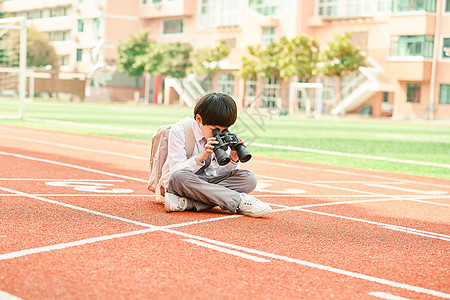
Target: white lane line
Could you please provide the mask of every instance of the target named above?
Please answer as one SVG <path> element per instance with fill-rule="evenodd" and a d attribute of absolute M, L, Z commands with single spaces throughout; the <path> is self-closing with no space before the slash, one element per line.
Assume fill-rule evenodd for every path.
<path fill-rule="evenodd" d="M 64 144 L 52 142 L 42 141 L 44 140 L 38 140 L 27 138 L 22 138 L 9 136 L 0 134 L 0 137 L 24 141 L 26 141 L 43 144 L 46 145 L 55 146 L 59 147 L 85 151 L 97 153 L 112 155 L 141 160 L 147 160 L 150 158 L 145 158 L 140 156 L 136 156 L 127 154 L 120 153 L 108 151 L 94 149 Z"/>
<path fill-rule="evenodd" d="M 382 226 L 387 229 L 399 231 L 411 234 L 419 235 L 427 237 L 441 239 L 441 240 L 450 241 L 450 236 L 448 235 L 431 232 L 408 228 L 403 227 L 394 225 L 384 225 L 386 226 Z"/>
<path fill-rule="evenodd" d="M 86 140 L 91 141 L 93 137 L 91 135 L 74 133 L 59 131 L 46 131 L 39 129 L 31 130 L 27 128 L 23 127 L 22 128 L 18 127 L 13 127 L 14 131 L 24 132 L 27 134 L 31 134 L 35 137 L 39 135 L 46 137 L 50 137 L 54 139 L 56 135 L 62 139 L 67 138 L 71 140 L 71 141 L 76 140 L 82 140 L 84 145 Z M 134 140 L 116 139 L 112 139 L 102 138 L 100 139 L 96 139 L 96 143 L 100 143 L 107 144 L 109 149 L 112 143 L 113 144 L 127 145 L 127 147 L 132 147 L 149 149 L 149 144 L 147 143 Z M 0 129 L 5 129 L 5 126 L 0 125 Z M 12 127 L 6 127 L 7 132 Z M 7 135 L 10 137 L 12 135 Z"/>
<path fill-rule="evenodd" d="M 380 298 L 388 300 L 409 300 L 409 298 L 406 298 L 394 295 L 388 293 L 380 292 L 370 292 L 369 295 Z"/>
<path fill-rule="evenodd" d="M 85 123 L 74 122 L 57 120 L 46 119 L 34 118 L 25 118 L 26 121 L 39 122 L 50 123 L 66 125 L 78 127 L 94 128 L 107 129 L 107 130 L 122 131 L 133 132 L 149 134 L 150 135 L 156 133 L 153 131 L 146 130 L 140 129 L 127 128 L 119 127 L 115 127 L 107 125 L 101 125 Z"/>
<path fill-rule="evenodd" d="M 397 181 L 399 182 L 391 181 L 382 181 L 378 182 L 372 181 L 353 181 L 349 180 L 347 181 L 312 181 L 310 182 L 317 183 L 337 183 L 342 184 L 340 183 L 347 184 L 364 184 L 368 183 L 375 184 L 401 184 L 405 182 Z"/>
<path fill-rule="evenodd" d="M 23 250 L 4 254 L 0 254 L 0 261 L 5 260 L 17 258 L 28 255 L 64 249 L 72 247 L 80 246 L 113 239 L 131 236 L 142 234 L 158 230 L 157 226 L 152 228 L 149 228 L 140 230 L 110 235 L 91 238 L 70 242 L 41 247 Z"/>
<path fill-rule="evenodd" d="M 293 183 L 310 186 L 323 187 L 323 188 L 334 189 L 350 192 L 353 192 L 363 194 L 373 195 L 384 196 L 388 196 L 382 194 L 363 191 L 358 190 L 339 187 L 324 185 L 325 184 L 320 184 L 314 183 L 295 180 L 276 177 L 261 175 L 257 175 L 257 177 L 259 177 L 267 179 L 276 180 Z"/>
<path fill-rule="evenodd" d="M 423 203 L 437 205 L 450 207 L 450 204 L 442 203 L 427 201 L 423 201 L 423 199 L 427 199 L 427 198 L 424 198 L 420 199 L 407 199 L 410 201 L 421 203 Z M 428 199 L 441 199 L 450 198 L 448 197 L 440 197 L 436 196 L 438 197 L 429 197 Z"/>
<path fill-rule="evenodd" d="M 10 294 L 3 291 L 0 291 L 0 300 L 22 300 L 22 299 L 16 296 Z"/>
<path fill-rule="evenodd" d="M 0 151 L 0 155 L 12 156 L 14 157 L 31 160 L 43 162 L 58 165 L 72 168 L 81 170 L 95 173 L 109 176 L 132 180 L 135 181 L 143 182 L 147 182 L 147 180 L 140 179 L 128 176 L 115 174 L 113 173 L 101 171 L 76 165 L 65 163 L 44 159 L 27 156 L 18 154 L 16 154 Z"/>
<path fill-rule="evenodd" d="M 126 197 L 148 197 L 152 198 L 156 196 L 155 195 L 149 194 L 144 194 L 142 195 L 136 194 L 88 194 L 29 194 L 34 196 L 43 197 L 121 197 L 119 198 Z M 21 197 L 22 197 L 22 195 L 14 194 L 0 194 L 0 196 Z"/>
<path fill-rule="evenodd" d="M 405 188 L 390 185 L 371 183 L 365 183 L 365 185 L 370 186 L 377 187 L 394 190 L 399 190 L 405 192 L 410 192 L 418 194 L 433 195 L 438 195 L 447 194 L 447 192 L 443 191 L 436 190 L 428 191 L 411 189 Z"/>
<path fill-rule="evenodd" d="M 0 178 L 0 181 L 75 181 L 73 180 L 80 181 L 87 181 L 106 182 L 124 182 L 124 180 L 110 180 L 92 179 L 78 179 L 74 178 L 68 179 L 56 179 L 58 178 L 49 179 L 29 178 Z"/>
<path fill-rule="evenodd" d="M 308 152 L 328 155 L 337 156 L 343 156 L 348 157 L 365 159 L 374 160 L 386 161 L 398 163 L 419 165 L 426 166 L 433 166 L 445 168 L 450 168 L 450 165 L 431 162 L 419 161 L 409 160 L 405 160 L 393 158 L 378 156 L 365 155 L 352 153 L 346 153 L 334 151 L 323 150 L 304 148 L 289 146 L 274 145 L 268 144 L 252 143 L 252 146 L 267 148 L 287 150 L 301 152 Z"/>
<path fill-rule="evenodd" d="M 410 198 L 410 196 L 406 195 L 402 196 L 390 197 L 384 198 L 370 199 L 354 200 L 335 202 L 320 203 L 314 204 L 304 205 L 300 208 L 320 207 L 334 205 L 343 205 L 350 204 L 371 202 L 396 201 L 407 201 L 423 203 L 434 205 L 450 207 L 450 204 L 441 203 L 428 201 L 424 201 L 424 199 L 434 199 L 437 197 L 422 197 L 419 199 L 414 198 Z M 450 198 L 450 196 L 446 196 L 442 198 Z"/>
<path fill-rule="evenodd" d="M 370 224 L 373 225 L 380 226 L 386 229 L 392 230 L 396 230 L 402 232 L 410 234 L 418 235 L 442 240 L 446 241 L 450 241 L 450 236 L 442 234 L 414 229 L 401 226 L 372 221 L 345 216 L 328 213 L 317 211 L 306 209 L 302 209 L 301 206 L 296 208 L 289 207 L 285 209 L 272 210 L 273 212 L 277 211 L 292 210 L 296 210 L 311 213 L 332 217 Z"/>
<path fill-rule="evenodd" d="M 193 239 L 183 239 L 183 241 L 184 241 L 208 248 L 218 251 L 226 253 L 232 255 L 247 259 L 257 262 L 270 262 L 270 260 L 269 260 L 251 255 L 234 250 L 203 242 Z"/>
<path fill-rule="evenodd" d="M 396 195 L 390 195 L 370 192 L 351 189 L 339 187 L 325 185 L 321 184 L 317 184 L 306 182 L 301 181 L 282 178 L 278 178 L 269 176 L 261 175 L 257 175 L 257 177 L 265 178 L 267 179 L 283 181 L 293 183 L 305 185 L 316 186 L 325 188 L 341 190 L 346 191 L 359 193 L 364 194 L 364 196 L 368 195 L 372 196 L 389 198 L 396 199 L 400 196 Z M 427 202 L 430 204 L 443 205 L 445 206 L 446 204 L 435 203 L 433 202 Z M 415 201 L 415 199 L 414 199 L 408 198 L 410 199 L 402 199 L 404 200 Z M 418 195 L 407 195 L 407 197 L 413 197 Z M 432 200 L 433 199 L 440 196 L 433 196 Z M 311 197 L 313 197 L 316 195 L 309 195 Z M 358 196 L 362 197 L 362 195 L 355 195 Z M 306 198 L 308 195 L 304 195 Z"/>
<path fill-rule="evenodd" d="M 421 185 L 441 187 L 448 188 L 448 185 L 436 184 L 427 182 L 415 181 L 406 179 L 387 177 L 389 176 L 383 176 L 364 173 L 360 173 L 352 171 L 346 171 L 330 169 L 321 169 L 309 167 L 294 165 L 296 164 L 290 164 L 266 161 L 262 161 L 255 159 L 251 161 L 264 165 L 270 165 L 291 168 L 306 170 L 310 170 L 324 172 L 335 173 L 355 176 L 364 177 L 374 178 L 384 180 L 391 180 L 395 182 L 399 182 L 399 181 L 407 183 L 413 183 Z"/>
<path fill-rule="evenodd" d="M 1 190 L 8 192 L 14 193 L 21 196 L 49 203 L 58 205 L 76 210 L 85 212 L 96 215 L 113 219 L 126 222 L 131 223 L 135 225 L 147 227 L 153 226 L 142 222 L 135 221 L 112 215 L 107 214 L 84 208 L 77 206 L 53 200 L 18 191 L 3 187 L 0 187 L 0 191 Z"/>
<path fill-rule="evenodd" d="M 170 229 L 164 229 L 163 231 L 183 236 L 189 238 L 202 241 L 220 246 L 226 247 L 249 253 L 274 259 L 276 259 L 301 265 L 338 274 L 381 284 L 389 286 L 403 289 L 434 296 L 450 299 L 450 295 L 443 292 L 433 290 L 402 283 L 395 282 L 390 280 L 383 279 L 359 273 L 348 271 L 314 263 L 284 256 L 275 254 L 253 249 L 235 245 L 214 240 Z"/>

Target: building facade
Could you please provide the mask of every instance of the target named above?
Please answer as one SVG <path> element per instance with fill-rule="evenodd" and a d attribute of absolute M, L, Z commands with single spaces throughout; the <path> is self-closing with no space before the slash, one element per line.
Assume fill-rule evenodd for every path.
<path fill-rule="evenodd" d="M 353 43 L 361 47 L 368 56 L 369 66 L 357 74 L 353 74 L 343 80 L 343 94 L 342 105 L 330 113 L 338 114 L 358 112 L 364 107 L 370 107 L 372 116 L 392 115 L 396 119 L 426 118 L 433 119 L 450 119 L 450 0 L 327 0 L 301 0 L 281 1 L 259 0 L 141 0 L 140 18 L 154 40 L 169 42 L 190 42 L 195 48 L 213 47 L 221 40 L 225 40 L 232 53 L 222 62 L 222 70 L 213 78 L 208 79 L 202 86 L 234 94 L 242 106 L 255 105 L 262 107 L 280 106 L 284 110 L 288 105 L 290 82 L 282 82 L 279 78 L 257 79 L 245 82 L 234 75 L 234 71 L 240 68 L 248 46 L 260 44 L 264 46 L 283 37 L 292 38 L 299 35 L 307 35 L 317 38 L 322 47 L 336 35 L 351 32 Z M 324 100 L 332 106 L 336 80 L 328 78 L 315 78 L 325 85 Z M 256 103 L 250 103 L 255 96 L 260 94 L 264 96 Z M 366 85 L 366 91 L 355 91 Z"/>
<path fill-rule="evenodd" d="M 95 79 L 95 72 L 105 65 L 113 66 L 117 61 L 117 44 L 142 28 L 148 30 L 151 40 L 170 43 L 175 42 L 190 43 L 194 49 L 217 46 L 223 39 L 231 51 L 227 58 L 219 63 L 220 71 L 212 77 L 196 76 L 204 90 L 217 90 L 233 94 L 241 107 L 249 107 L 285 110 L 289 107 L 289 88 L 295 77 L 288 81 L 277 78 L 255 78 L 246 81 L 236 76 L 236 71 L 242 67 L 242 56 L 248 56 L 248 46 L 260 45 L 265 46 L 285 36 L 289 39 L 302 35 L 315 37 L 323 47 L 337 34 L 352 33 L 352 42 L 364 50 L 368 58 L 368 65 L 342 80 L 342 96 L 338 104 L 335 99 L 337 82 L 335 78 L 316 77 L 310 80 L 324 84 L 322 95 L 324 105 L 319 109 L 334 114 L 358 113 L 368 111 L 375 116 L 391 116 L 396 119 L 450 119 L 450 0 L 230 0 L 52 0 L 9 0 L 2 3 L 2 10 L 17 14 L 25 14 L 38 29 L 47 32 L 54 43 L 60 58 L 61 65 L 80 72 L 88 72 Z M 112 96 L 118 99 L 129 97 L 131 89 L 126 91 L 113 84 L 127 81 L 118 75 L 106 83 Z M 175 88 L 166 88 L 164 98 L 167 103 L 180 96 Z M 311 106 L 299 99 L 298 110 L 308 113 Z M 148 95 L 151 87 L 141 91 L 147 99 L 154 99 Z"/>
<path fill-rule="evenodd" d="M 28 20 L 27 25 L 47 34 L 59 57 L 59 68 L 61 72 L 68 72 L 85 74 L 88 78 L 90 94 L 92 98 L 122 99 L 126 97 L 132 98 L 135 84 L 131 79 L 129 84 L 112 84 L 107 90 L 96 87 L 106 85 L 108 80 L 112 80 L 111 68 L 117 62 L 117 45 L 142 27 L 138 15 L 139 6 L 137 1 L 89 0 L 6 0 L 1 3 L 1 11 L 11 16 L 25 16 Z"/>

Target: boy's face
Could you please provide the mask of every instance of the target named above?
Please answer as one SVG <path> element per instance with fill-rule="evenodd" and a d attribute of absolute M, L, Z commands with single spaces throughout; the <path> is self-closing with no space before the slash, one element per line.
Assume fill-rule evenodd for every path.
<path fill-rule="evenodd" d="M 224 127 L 212 125 L 203 125 L 201 116 L 198 113 L 196 116 L 196 120 L 199 126 L 204 137 L 207 139 L 211 137 L 213 137 L 212 131 L 217 128 L 218 130 L 219 128 L 221 132 L 224 128 L 225 129 L 229 127 Z"/>

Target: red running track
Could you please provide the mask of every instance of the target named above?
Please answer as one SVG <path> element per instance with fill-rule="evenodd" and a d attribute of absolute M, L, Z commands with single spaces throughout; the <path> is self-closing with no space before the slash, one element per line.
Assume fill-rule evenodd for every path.
<path fill-rule="evenodd" d="M 0 126 L 0 299 L 203 299 L 300 299 L 323 298 L 350 299 L 427 299 L 450 298 L 450 180 L 367 171 L 257 157 L 242 166 L 254 170 L 259 180 L 257 190 L 253 194 L 270 204 L 275 211 L 263 218 L 255 219 L 215 209 L 205 212 L 165 213 L 164 208 L 146 189 L 148 143 L 7 126 Z"/>

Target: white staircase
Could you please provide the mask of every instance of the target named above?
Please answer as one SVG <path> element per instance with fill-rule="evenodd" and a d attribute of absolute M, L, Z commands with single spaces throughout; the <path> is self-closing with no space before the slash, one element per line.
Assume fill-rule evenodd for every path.
<path fill-rule="evenodd" d="M 377 92 L 382 91 L 393 91 L 393 86 L 381 77 L 382 67 L 372 58 L 368 57 L 367 60 L 370 66 L 368 67 L 360 67 L 359 72 L 350 83 L 345 86 L 341 91 L 341 101 L 337 106 L 332 109 L 331 113 L 334 115 L 343 115 L 355 109 L 361 105 Z"/>
<path fill-rule="evenodd" d="M 191 74 L 186 77 L 181 79 L 172 78 L 168 77 L 165 78 L 165 86 L 170 88 L 171 87 L 178 93 L 179 97 L 180 103 L 191 107 L 195 106 L 196 101 L 199 97 L 205 93 L 205 91 L 200 85 L 193 74 Z"/>

